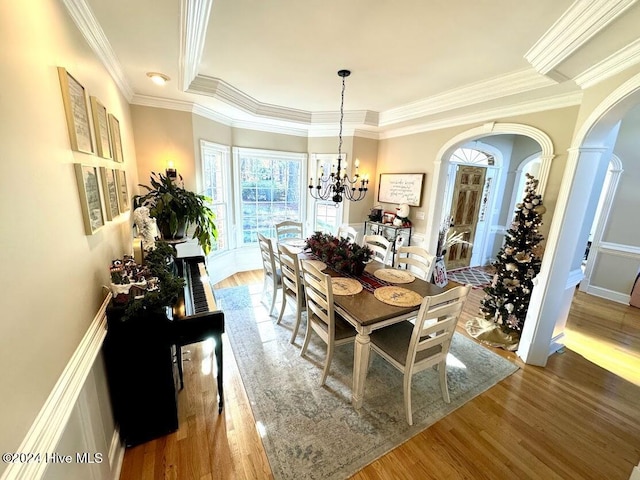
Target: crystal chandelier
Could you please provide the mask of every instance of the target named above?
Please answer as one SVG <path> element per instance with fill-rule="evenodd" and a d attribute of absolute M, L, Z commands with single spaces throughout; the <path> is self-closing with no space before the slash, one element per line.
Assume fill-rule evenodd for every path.
<path fill-rule="evenodd" d="M 343 197 L 351 201 L 358 201 L 364 198 L 368 189 L 369 180 L 365 177 L 361 178 L 358 172 L 359 163 L 358 159 L 354 162 L 355 172 L 351 179 L 346 172 L 346 159 L 344 169 L 342 166 L 342 136 L 344 109 L 345 78 L 352 73 L 348 70 L 341 70 L 337 72 L 342 79 L 342 87 L 340 113 L 339 136 L 339 142 L 337 164 L 336 168 L 331 167 L 330 172 L 325 172 L 323 166 L 317 180 L 317 184 L 314 185 L 313 177 L 310 177 L 309 187 L 309 191 L 312 198 L 323 200 L 331 200 L 336 203 L 343 202 Z"/>

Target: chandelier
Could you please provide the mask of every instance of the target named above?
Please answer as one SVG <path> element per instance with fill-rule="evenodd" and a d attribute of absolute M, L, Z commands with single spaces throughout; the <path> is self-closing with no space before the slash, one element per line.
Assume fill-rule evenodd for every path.
<path fill-rule="evenodd" d="M 340 111 L 339 138 L 337 165 L 335 169 L 331 167 L 329 172 L 325 172 L 323 165 L 317 180 L 317 184 L 314 185 L 313 177 L 310 177 L 309 190 L 311 197 L 315 199 L 326 200 L 331 199 L 334 203 L 339 203 L 343 201 L 343 197 L 351 201 L 358 201 L 364 198 L 368 189 L 369 180 L 366 176 L 361 178 L 358 172 L 359 160 L 354 161 L 355 171 L 351 179 L 347 173 L 346 159 L 342 168 L 342 135 L 344 112 L 344 104 L 345 78 L 352 73 L 348 70 L 341 70 L 337 73 L 342 79 L 342 87 Z"/>

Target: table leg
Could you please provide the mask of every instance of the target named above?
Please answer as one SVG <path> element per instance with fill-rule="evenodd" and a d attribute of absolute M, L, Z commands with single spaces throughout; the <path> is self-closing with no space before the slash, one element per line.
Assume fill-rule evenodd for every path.
<path fill-rule="evenodd" d="M 365 380 L 367 372 L 370 353 L 370 338 L 368 334 L 358 333 L 355 339 L 354 354 L 354 370 L 353 377 L 352 400 L 352 405 L 357 409 L 361 407 L 363 402 Z"/>

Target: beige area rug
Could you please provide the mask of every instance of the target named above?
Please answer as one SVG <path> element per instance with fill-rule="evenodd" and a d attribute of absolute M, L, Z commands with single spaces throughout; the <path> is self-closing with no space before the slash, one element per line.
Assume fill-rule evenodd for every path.
<path fill-rule="evenodd" d="M 325 388 L 319 385 L 326 347 L 316 336 L 312 337 L 306 359 L 299 355 L 306 325 L 304 317 L 296 343 L 289 344 L 293 314 L 285 315 L 281 326 L 267 315 L 260 301 L 260 289 L 253 293 L 246 286 L 215 290 L 218 305 L 225 313 L 226 329 L 275 479 L 310 479 L 335 480 L 347 478 L 365 466 L 439 420 L 516 371 L 515 365 L 462 335 L 455 334 L 448 360 L 448 376 L 451 404 L 444 403 L 439 387 L 437 372 L 430 369 L 415 375 L 413 381 L 413 427 L 406 423 L 403 402 L 402 375 L 375 354 L 366 382 L 364 405 L 357 411 L 350 404 L 353 361 L 353 345 L 347 345 L 336 348 L 330 373 Z M 253 308 L 263 310 L 256 317 Z"/>

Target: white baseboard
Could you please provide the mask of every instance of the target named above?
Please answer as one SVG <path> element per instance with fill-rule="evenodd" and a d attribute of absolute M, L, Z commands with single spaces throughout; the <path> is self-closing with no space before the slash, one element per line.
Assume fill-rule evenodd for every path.
<path fill-rule="evenodd" d="M 65 430 L 66 426 L 97 356 L 102 346 L 106 333 L 106 309 L 111 297 L 110 292 L 103 302 L 87 331 L 58 380 L 17 451 L 18 452 L 39 453 L 43 455 L 56 451 L 56 447 Z M 0 480 L 37 480 L 42 478 L 47 466 L 47 462 L 33 463 L 9 463 Z"/>
<path fill-rule="evenodd" d="M 630 295 L 591 285 L 586 288 L 586 293 L 603 298 L 619 303 L 628 305 L 630 301 Z"/>
<path fill-rule="evenodd" d="M 110 468 L 113 473 L 112 480 L 118 480 L 120 476 L 124 455 L 126 450 L 124 445 L 121 441 L 119 433 L 119 429 L 117 426 L 114 431 L 114 432 L 109 450 L 109 454 Z"/>

